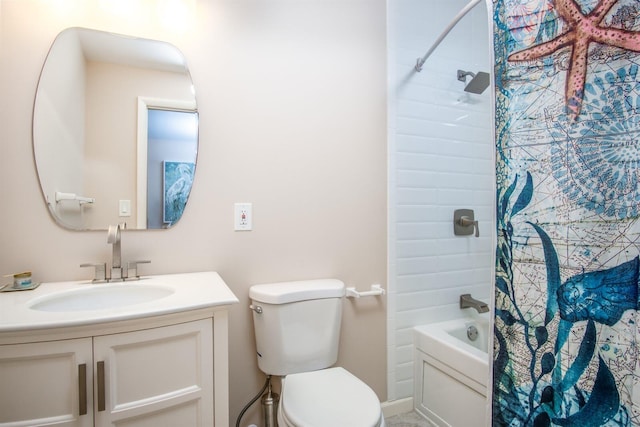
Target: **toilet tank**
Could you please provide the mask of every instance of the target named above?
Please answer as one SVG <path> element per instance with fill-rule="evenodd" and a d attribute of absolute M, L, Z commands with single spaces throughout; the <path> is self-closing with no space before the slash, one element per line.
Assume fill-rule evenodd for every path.
<path fill-rule="evenodd" d="M 271 375 L 282 375 L 323 369 L 333 365 L 337 360 L 342 310 L 342 301 L 345 291 L 343 282 L 335 279 L 325 279 L 255 285 L 250 288 L 249 296 L 252 301 L 253 315 L 258 363 L 259 368 L 265 373 Z"/>

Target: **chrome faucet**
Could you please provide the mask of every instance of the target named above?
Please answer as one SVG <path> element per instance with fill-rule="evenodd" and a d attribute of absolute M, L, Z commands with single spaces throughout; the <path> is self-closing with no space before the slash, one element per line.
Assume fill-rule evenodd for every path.
<path fill-rule="evenodd" d="M 130 261 L 123 266 L 121 254 L 121 229 L 126 228 L 126 224 L 124 223 L 108 227 L 107 243 L 112 245 L 112 258 L 110 274 L 107 274 L 107 263 L 86 263 L 79 265 L 82 267 L 94 267 L 95 273 L 92 283 L 99 283 L 115 281 L 124 281 L 139 280 L 140 276 L 138 270 L 138 265 L 152 262 L 147 260 Z"/>
<path fill-rule="evenodd" d="M 474 308 L 480 313 L 484 313 L 489 311 L 489 307 L 487 304 L 472 297 L 471 294 L 460 294 L 459 304 L 461 309 L 470 308 Z"/>
<path fill-rule="evenodd" d="M 112 259 L 110 280 L 119 280 L 123 279 L 123 271 L 121 263 L 121 249 L 120 224 L 113 226 L 109 226 L 108 232 L 107 243 L 112 245 Z"/>

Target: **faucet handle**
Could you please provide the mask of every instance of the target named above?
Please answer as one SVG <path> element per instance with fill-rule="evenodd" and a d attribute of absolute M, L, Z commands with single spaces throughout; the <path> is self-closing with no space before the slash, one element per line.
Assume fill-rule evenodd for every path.
<path fill-rule="evenodd" d="M 137 270 L 139 264 L 144 264 L 152 262 L 149 260 L 139 260 L 137 261 L 131 261 L 127 263 L 127 276 L 125 280 L 138 280 L 140 277 Z"/>
<path fill-rule="evenodd" d="M 91 283 L 102 283 L 107 281 L 106 272 L 106 263 L 84 263 L 79 266 L 82 267 L 94 267 L 94 278 Z"/>
<path fill-rule="evenodd" d="M 467 216 L 463 216 L 458 220 L 458 224 L 463 227 L 467 227 L 470 226 L 474 227 L 475 231 L 475 237 L 479 237 L 479 233 L 478 220 L 475 220 Z"/>
<path fill-rule="evenodd" d="M 478 221 L 474 217 L 474 211 L 471 209 L 458 209 L 454 211 L 453 220 L 454 230 L 454 235 L 461 236 L 473 235 L 475 230 L 475 237 L 479 237 L 479 232 Z"/>
<path fill-rule="evenodd" d="M 470 224 L 475 228 L 475 237 L 479 237 L 479 231 L 478 220 L 470 220 Z"/>

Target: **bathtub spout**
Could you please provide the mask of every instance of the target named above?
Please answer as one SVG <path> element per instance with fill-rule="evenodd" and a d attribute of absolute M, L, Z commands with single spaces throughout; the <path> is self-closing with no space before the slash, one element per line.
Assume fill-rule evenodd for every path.
<path fill-rule="evenodd" d="M 460 296 L 459 304 L 461 309 L 470 308 L 474 308 L 480 313 L 484 313 L 489 311 L 489 306 L 485 303 L 481 301 L 475 299 L 469 294 L 464 294 Z"/>

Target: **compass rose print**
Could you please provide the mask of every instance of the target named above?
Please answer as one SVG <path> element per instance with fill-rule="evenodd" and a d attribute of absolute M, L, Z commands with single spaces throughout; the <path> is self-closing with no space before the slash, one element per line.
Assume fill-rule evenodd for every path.
<path fill-rule="evenodd" d="M 623 219 L 640 217 L 640 114 L 640 65 L 632 62 L 626 67 L 614 68 L 598 74 L 589 82 L 585 84 L 585 91 L 589 97 L 589 102 L 584 105 L 581 120 L 567 122 L 561 116 L 547 115 L 546 122 L 553 141 L 551 148 L 551 164 L 554 176 L 559 187 L 571 202 L 604 217 Z"/>
<path fill-rule="evenodd" d="M 574 0 L 555 0 L 555 10 L 558 16 L 564 21 L 566 30 L 553 39 L 514 53 L 509 56 L 508 60 L 512 62 L 521 62 L 537 60 L 567 47 L 571 49 L 571 56 L 567 71 L 565 94 L 565 103 L 568 115 L 574 120 L 578 117 L 582 109 L 587 71 L 589 48 L 592 43 L 611 46 L 634 52 L 640 52 L 640 33 L 624 29 L 626 25 L 619 28 L 603 26 L 603 19 L 619 0 L 601 0 L 590 13 L 585 14 Z"/>

